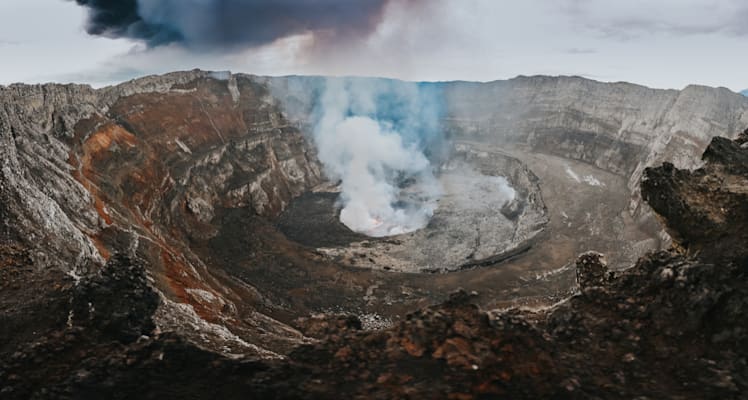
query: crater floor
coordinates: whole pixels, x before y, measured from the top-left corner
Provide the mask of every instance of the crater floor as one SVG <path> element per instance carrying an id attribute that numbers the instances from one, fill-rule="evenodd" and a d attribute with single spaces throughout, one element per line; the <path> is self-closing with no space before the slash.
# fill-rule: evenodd
<path id="1" fill-rule="evenodd" d="M 303 196 L 292 202 L 280 218 L 279 227 L 289 238 L 313 247 L 333 261 L 352 266 L 401 272 L 451 272 L 501 262 L 528 250 L 534 244 L 534 239 L 543 229 L 548 220 L 537 177 L 517 159 L 495 152 L 480 151 L 470 145 L 461 144 L 456 146 L 452 159 L 442 167 L 439 177 L 443 192 L 434 215 L 426 227 L 415 232 L 382 238 L 372 238 L 352 232 L 338 221 L 337 194 L 323 189 Z"/>

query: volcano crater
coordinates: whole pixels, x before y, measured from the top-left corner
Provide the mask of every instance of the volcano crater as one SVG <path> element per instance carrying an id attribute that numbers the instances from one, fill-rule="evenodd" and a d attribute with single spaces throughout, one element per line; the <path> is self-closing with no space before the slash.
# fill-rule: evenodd
<path id="1" fill-rule="evenodd" d="M 144 78 L 101 90 L 79 85 L 21 85 L 0 89 L 0 100 L 12 106 L 0 109 L 0 133 L 8 167 L 3 169 L 0 208 L 10 258 L 35 265 L 18 276 L 13 268 L 2 269 L 15 289 L 5 291 L 6 318 L 21 321 L 0 333 L 0 343 L 17 343 L 19 339 L 66 322 L 69 299 L 57 292 L 61 279 L 72 288 L 77 279 L 91 279 L 119 253 L 143 260 L 150 284 L 163 299 L 153 319 L 160 332 L 171 332 L 206 349 L 225 354 L 265 357 L 285 355 L 307 340 L 298 319 L 321 313 L 353 314 L 363 321 L 402 321 L 410 312 L 443 301 L 457 288 L 478 293 L 474 301 L 485 309 L 548 306 L 576 291 L 574 259 L 590 249 L 604 254 L 611 271 L 629 268 L 642 254 L 668 245 L 670 239 L 642 200 L 637 186 L 645 167 L 670 159 L 680 168 L 691 167 L 710 137 L 744 126 L 748 100 L 726 91 L 692 86 L 682 91 L 662 91 L 625 84 L 602 84 L 578 78 L 532 77 L 482 84 L 460 82 L 426 85 L 441 92 L 446 108 L 436 127 L 451 151 L 447 161 L 430 164 L 446 189 L 427 227 L 407 234 L 375 239 L 352 231 L 339 221 L 338 195 L 322 173 L 324 166 L 313 141 L 315 103 L 326 79 L 306 77 L 269 78 L 238 74 L 220 80 L 201 70 Z M 58 320 L 38 319 L 26 309 L 61 309 Z M 503 176 L 516 194 L 507 204 L 497 186 Z M 34 293 L 18 295 L 33 281 Z"/>
<path id="2" fill-rule="evenodd" d="M 548 222 L 547 210 L 540 191 L 539 180 L 526 165 L 517 159 L 498 152 L 481 150 L 468 143 L 458 143 L 453 146 L 451 158 L 440 166 L 438 176 L 443 192 L 433 216 L 426 227 L 413 232 L 377 238 L 354 232 L 340 222 L 341 207 L 336 186 L 327 182 L 293 200 L 279 217 L 277 223 L 278 229 L 293 241 L 312 248 L 332 261 L 350 266 L 401 272 L 438 273 L 457 271 L 484 265 L 494 265 L 529 250 Z"/>

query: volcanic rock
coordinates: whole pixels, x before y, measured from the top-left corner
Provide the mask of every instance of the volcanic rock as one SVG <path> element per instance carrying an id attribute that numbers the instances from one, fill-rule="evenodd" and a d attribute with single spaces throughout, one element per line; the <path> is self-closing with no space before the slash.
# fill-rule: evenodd
<path id="1" fill-rule="evenodd" d="M 601 84 L 578 78 L 525 77 L 486 84 L 440 83 L 448 102 L 442 124 L 450 139 L 480 166 L 480 160 L 515 160 L 519 174 L 506 177 L 524 192 L 524 205 L 496 206 L 495 216 L 532 230 L 540 220 L 543 229 L 524 253 L 470 270 L 433 275 L 386 272 L 339 262 L 279 231 L 279 218 L 294 200 L 327 183 L 308 137 L 313 101 L 319 78 L 266 78 L 233 74 L 227 82 L 200 70 L 145 78 L 98 90 L 82 85 L 12 85 L 0 91 L 0 398 L 196 397 L 201 398 L 604 398 L 739 398 L 748 388 L 746 306 L 746 132 L 735 141 L 713 135 L 739 132 L 748 122 L 748 100 L 726 90 L 691 86 L 682 91 L 660 91 L 627 84 Z M 672 238 L 672 249 L 647 207 L 639 203 L 639 194 L 650 203 Z M 372 329 L 362 322 L 373 316 L 388 322 Z M 666 158 L 673 163 L 646 170 Z M 539 196 L 534 210 L 525 200 Z M 609 273 L 597 254 L 604 253 Z M 461 286 L 468 291 L 447 296 Z M 707 148 L 702 160 L 693 157 Z"/>
<path id="2" fill-rule="evenodd" d="M 609 281 L 609 274 L 607 265 L 602 254 L 595 252 L 589 252 L 579 256 L 576 262 L 576 273 L 577 283 L 581 289 L 604 286 Z"/>
<path id="3" fill-rule="evenodd" d="M 74 287 L 71 309 L 68 321 L 69 326 L 83 327 L 89 332 L 99 330 L 102 336 L 125 343 L 133 342 L 142 336 L 151 335 L 156 327 L 152 319 L 159 303 L 158 295 L 150 288 L 146 278 L 146 270 L 142 260 L 133 259 L 116 253 L 97 274 L 81 282 Z"/>

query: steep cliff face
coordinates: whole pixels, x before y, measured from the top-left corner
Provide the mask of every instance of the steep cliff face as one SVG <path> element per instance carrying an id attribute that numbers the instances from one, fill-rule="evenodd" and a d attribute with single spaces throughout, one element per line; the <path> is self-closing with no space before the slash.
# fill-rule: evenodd
<path id="1" fill-rule="evenodd" d="M 94 112 L 97 95 L 87 86 L 33 86 L 13 85 L 0 91 L 3 100 L 0 118 L 0 131 L 2 163 L 2 173 L 0 177 L 2 184 L 3 222 L 6 236 L 27 240 L 32 243 L 41 241 L 60 252 L 65 261 L 73 260 L 72 267 L 102 260 L 91 240 L 75 225 L 96 227 L 97 219 L 87 201 L 88 196 L 85 190 L 72 179 L 68 162 L 68 148 L 63 142 L 64 138 L 72 136 L 72 128 L 77 121 Z M 48 260 L 35 258 L 34 262 L 43 267 L 56 262 L 55 258 Z M 72 271 L 69 264 L 65 262 L 57 265 L 63 270 Z M 69 212 L 63 209 L 66 204 Z"/>
<path id="2" fill-rule="evenodd" d="M 219 232 L 213 220 L 223 209 L 242 208 L 265 218 L 279 213 L 290 200 L 319 183 L 321 176 L 314 156 L 300 132 L 286 122 L 264 87 L 244 78 L 215 79 L 210 73 L 195 71 L 147 78 L 100 90 L 76 85 L 11 86 L 0 91 L 1 186 L 4 245 L 22 247 L 36 269 L 27 273 L 42 276 L 61 270 L 74 280 L 96 272 L 115 252 L 137 255 L 148 261 L 154 285 L 165 295 L 163 305 L 184 319 L 205 322 L 192 333 L 197 336 L 214 322 L 220 322 L 219 333 L 226 329 L 223 325 L 242 325 L 240 315 L 231 298 L 242 298 L 230 286 L 216 282 L 210 267 L 190 248 L 191 243 L 210 239 Z M 172 330 L 192 329 L 172 314 L 159 321 L 160 328 Z M 37 290 L 59 291 L 56 287 L 41 286 Z"/>
<path id="3" fill-rule="evenodd" d="M 679 168 L 690 168 L 698 166 L 698 157 L 713 137 L 726 133 L 737 134 L 748 122 L 748 99 L 723 88 L 718 89 L 700 86 L 689 86 L 680 91 L 652 89 L 627 83 L 602 83 L 574 77 L 551 78 L 547 77 L 521 77 L 507 81 L 498 81 L 484 84 L 466 83 L 448 83 L 445 87 L 449 108 L 448 125 L 456 137 L 467 136 L 508 145 L 524 145 L 533 150 L 583 161 L 627 178 L 633 198 L 630 211 L 635 212 L 640 204 L 638 183 L 645 168 L 667 160 Z"/>

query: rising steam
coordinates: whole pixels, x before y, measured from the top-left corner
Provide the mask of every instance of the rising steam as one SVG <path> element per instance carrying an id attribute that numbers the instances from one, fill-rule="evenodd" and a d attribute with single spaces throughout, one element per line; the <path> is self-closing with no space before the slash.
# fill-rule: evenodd
<path id="1" fill-rule="evenodd" d="M 320 117 L 315 130 L 315 140 L 321 159 L 330 178 L 340 180 L 342 210 L 340 216 L 341 221 L 352 230 L 372 236 L 386 236 L 410 232 L 426 226 L 436 207 L 436 202 L 441 193 L 441 188 L 432 171 L 432 165 L 424 152 L 435 143 L 437 109 L 431 96 L 426 96 L 416 84 L 398 83 L 382 80 L 360 80 L 328 79 L 319 104 Z"/>

